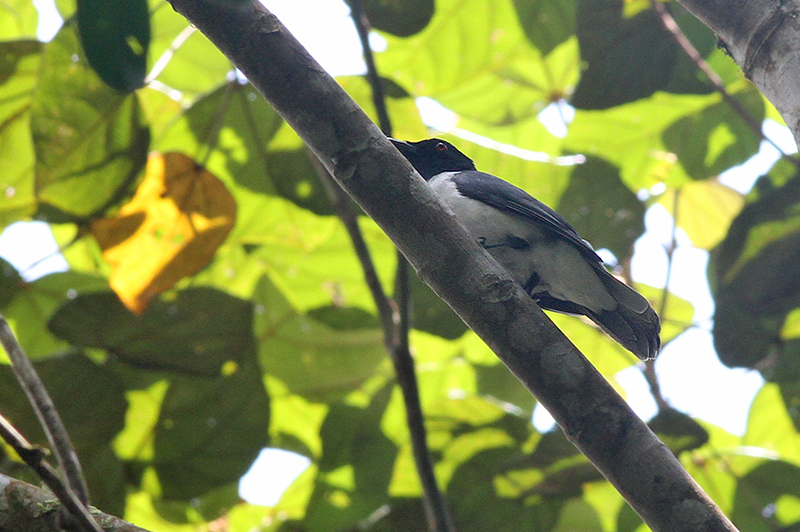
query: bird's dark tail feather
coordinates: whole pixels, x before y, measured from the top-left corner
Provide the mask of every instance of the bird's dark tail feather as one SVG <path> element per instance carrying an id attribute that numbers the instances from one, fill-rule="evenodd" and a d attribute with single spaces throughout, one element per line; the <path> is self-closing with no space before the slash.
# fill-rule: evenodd
<path id="1" fill-rule="evenodd" d="M 616 310 L 597 313 L 587 311 L 587 316 L 624 347 L 632 352 L 642 360 L 654 359 L 660 350 L 660 321 L 658 315 L 643 296 L 605 271 L 606 275 L 600 275 L 601 279 L 611 295 L 619 303 Z"/>

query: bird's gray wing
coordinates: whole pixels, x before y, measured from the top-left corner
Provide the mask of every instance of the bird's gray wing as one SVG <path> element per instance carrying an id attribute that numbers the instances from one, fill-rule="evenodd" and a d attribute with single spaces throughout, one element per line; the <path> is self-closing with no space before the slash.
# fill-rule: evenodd
<path id="1" fill-rule="evenodd" d="M 602 260 L 588 243 L 582 239 L 572 226 L 558 213 L 520 188 L 490 174 L 476 171 L 463 171 L 453 177 L 453 181 L 461 194 L 472 199 L 485 203 L 503 211 L 526 219 L 570 242 L 588 259 L 602 265 Z"/>

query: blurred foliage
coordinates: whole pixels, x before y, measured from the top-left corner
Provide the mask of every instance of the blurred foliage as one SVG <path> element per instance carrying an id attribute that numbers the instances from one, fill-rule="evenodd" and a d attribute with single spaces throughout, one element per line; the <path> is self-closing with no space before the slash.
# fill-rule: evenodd
<path id="1" fill-rule="evenodd" d="M 72 434 L 97 505 L 154 531 L 422 531 L 426 525 L 402 401 L 385 351 L 376 311 L 346 232 L 335 216 L 304 144 L 216 49 L 162 0 L 127 0 L 117 12 L 94 0 L 57 0 L 57 8 L 68 21 L 50 43 L 35 41 L 37 13 L 30 0 L 8 0 L 0 9 L 0 229 L 19 221 L 47 221 L 71 269 L 32 281 L 0 260 L 0 307 L 36 364 Z M 459 129 L 445 133 L 485 171 L 504 177 L 558 208 L 595 247 L 609 250 L 625 274 L 648 207 L 668 210 L 693 246 L 712 252 L 710 274 L 717 310 L 713 333 L 719 356 L 727 365 L 758 368 L 768 380 L 752 405 L 746 435 L 738 437 L 672 409 L 662 411 L 650 424 L 742 531 L 798 529 L 800 518 L 800 237 L 800 186 L 793 165 L 781 160 L 745 198 L 716 179 L 720 173 L 751 158 L 761 141 L 709 85 L 669 37 L 646 0 L 364 0 L 365 12 L 388 45 L 377 57 L 396 136 L 414 140 L 428 135 L 414 101 L 428 96 L 457 114 Z M 460 531 L 642 531 L 647 527 L 560 432 L 539 433 L 530 422 L 535 400 L 493 355 L 431 291 L 415 280 L 413 346 L 435 467 Z M 257 507 L 238 500 L 236 483 L 264 446 L 302 454 L 312 461 L 272 508 Z M 756 122 L 776 113 L 715 44 L 715 35 L 672 1 L 666 5 L 693 43 Z M 635 359 L 589 323 L 558 314 L 552 317 L 609 380 Z M 0 364 L 0 411 L 36 443 L 45 441 L 8 367 Z M 657 287 L 639 287 L 662 313 L 664 344 L 694 325 L 692 304 Z M 361 227 L 385 288 L 393 285 L 395 249 L 370 219 L 360 217 Z M 350 95 L 374 118 L 370 86 L 360 75 L 338 79 Z M 566 136 L 555 135 L 537 116 L 548 106 L 560 111 Z M 148 152 L 152 161 L 178 161 L 175 172 L 146 170 Z M 25 477 L 19 466 L 0 446 L 0 468 Z M 557 157 L 582 154 L 584 164 L 554 164 Z M 459 138 L 466 131 L 493 141 L 476 144 Z"/>

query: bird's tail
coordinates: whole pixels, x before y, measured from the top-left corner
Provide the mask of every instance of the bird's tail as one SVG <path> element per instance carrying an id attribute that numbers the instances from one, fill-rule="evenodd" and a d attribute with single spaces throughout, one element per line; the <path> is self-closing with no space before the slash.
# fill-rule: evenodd
<path id="1" fill-rule="evenodd" d="M 599 276 L 609 293 L 618 302 L 617 309 L 596 313 L 588 311 L 587 316 L 624 347 L 632 352 L 642 360 L 654 359 L 660 350 L 660 331 L 661 327 L 659 317 L 646 299 L 633 289 L 618 280 L 609 273 L 604 270 Z"/>

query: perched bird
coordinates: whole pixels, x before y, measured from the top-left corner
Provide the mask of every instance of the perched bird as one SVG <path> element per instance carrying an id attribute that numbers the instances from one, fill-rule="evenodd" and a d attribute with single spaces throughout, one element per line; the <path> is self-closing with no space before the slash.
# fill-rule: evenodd
<path id="1" fill-rule="evenodd" d="M 645 298 L 610 274 L 590 244 L 581 238 L 572 226 L 556 212 L 521 189 L 492 175 L 477 171 L 473 161 L 448 142 L 435 138 L 416 142 L 406 142 L 390 139 L 474 237 L 511 275 L 542 308 L 562 313 L 587 316 L 624 347 L 643 360 L 655 358 L 660 348 L 660 319 Z"/>

